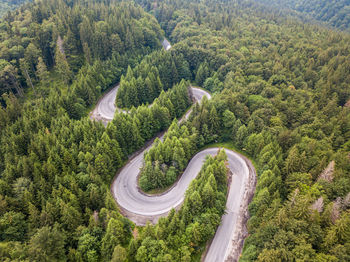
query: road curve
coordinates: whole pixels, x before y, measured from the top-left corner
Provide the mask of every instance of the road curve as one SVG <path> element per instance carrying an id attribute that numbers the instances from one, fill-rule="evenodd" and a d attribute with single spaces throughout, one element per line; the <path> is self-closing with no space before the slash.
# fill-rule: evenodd
<path id="1" fill-rule="evenodd" d="M 214 155 L 218 152 L 219 148 L 209 148 L 199 152 L 192 158 L 177 184 L 164 194 L 156 196 L 149 196 L 139 191 L 137 181 L 138 174 L 143 162 L 143 155 L 142 153 L 133 158 L 120 172 L 112 184 L 111 190 L 113 195 L 124 214 L 138 225 L 145 225 L 147 221 L 154 223 L 161 217 L 166 215 L 173 208 L 178 208 L 183 202 L 185 193 L 190 183 L 198 174 L 207 155 Z M 246 210 L 252 194 L 255 183 L 255 173 L 249 160 L 230 150 L 225 149 L 228 159 L 227 163 L 232 175 L 232 182 L 229 188 L 226 206 L 226 212 L 208 250 L 204 261 L 230 261 L 234 261 L 233 256 L 235 253 L 240 254 L 244 236 L 244 226 L 246 218 Z"/>
<path id="2" fill-rule="evenodd" d="M 102 123 L 106 126 L 109 121 L 113 120 L 114 116 L 116 110 L 121 111 L 123 111 L 115 106 L 116 95 L 119 88 L 119 84 L 118 84 L 104 95 L 98 102 L 96 106 L 92 112 L 90 114 L 90 118 L 96 120 L 102 121 Z M 204 95 L 208 97 L 209 100 L 212 96 L 207 92 L 199 88 L 193 87 L 191 87 L 192 92 L 194 100 L 199 102 Z M 186 113 L 185 118 L 187 119 L 191 113 L 191 109 Z"/>
<path id="3" fill-rule="evenodd" d="M 114 115 L 116 110 L 117 109 L 115 105 L 116 95 L 119 88 L 119 84 L 113 88 L 104 95 L 98 102 L 96 106 L 92 112 L 90 114 L 90 118 L 93 119 L 102 121 L 105 125 L 110 121 L 113 120 Z"/>
<path id="4" fill-rule="evenodd" d="M 255 192 L 256 178 L 256 171 L 251 161 L 242 155 L 231 150 L 225 149 L 228 158 L 227 163 L 232 175 L 229 187 L 225 213 L 222 217 L 221 222 L 207 251 L 204 261 L 208 262 L 215 261 L 238 261 L 244 244 L 244 240 L 247 235 L 246 223 L 249 217 L 248 210 L 248 206 Z"/>
<path id="5" fill-rule="evenodd" d="M 98 102 L 95 108 L 90 114 L 90 118 L 94 120 L 98 120 L 103 122 L 102 123 L 106 126 L 109 121 L 113 120 L 115 111 L 117 109 L 115 105 L 116 95 L 119 88 L 119 84 L 118 84 L 101 98 Z M 164 37 L 162 44 L 163 47 L 165 51 L 166 51 L 170 50 L 172 46 L 171 45 L 169 41 L 165 38 Z M 202 92 L 204 92 L 207 94 L 208 98 L 211 98 L 210 94 L 206 92 L 202 90 Z M 196 88 L 198 91 L 199 97 L 201 93 L 200 89 Z M 117 110 L 121 111 L 126 112 L 124 111 L 119 109 Z M 201 99 L 197 99 L 198 101 Z M 188 117 L 187 115 L 186 118 Z"/>
<path id="6" fill-rule="evenodd" d="M 207 155 L 215 155 L 220 148 L 210 148 L 199 152 L 192 158 L 183 174 L 176 184 L 169 190 L 162 195 L 154 196 L 149 196 L 139 191 L 137 181 L 138 174 L 142 166 L 144 153 L 150 149 L 151 145 L 134 155 L 115 177 L 111 186 L 111 191 L 123 214 L 138 225 L 145 225 L 148 220 L 152 223 L 156 223 L 159 217 L 165 216 L 172 208 L 176 209 L 180 207 L 184 199 L 184 194 L 190 183 L 198 174 Z M 225 214 L 222 218 L 221 222 L 203 260 L 208 262 L 215 261 L 238 261 L 246 234 L 246 229 L 245 225 L 248 217 L 247 207 L 254 193 L 256 181 L 256 174 L 253 165 L 248 159 L 241 155 L 225 148 L 228 159 L 227 163 L 232 175 L 232 181 L 229 187 Z M 116 86 L 101 99 L 90 115 L 92 119 L 101 120 L 106 124 L 113 119 L 114 114 L 117 109 L 114 104 L 117 90 L 120 86 Z M 199 88 L 191 87 L 194 100 L 199 101 L 205 96 L 211 98 L 210 94 Z M 183 118 L 187 119 L 191 112 L 190 109 Z"/>

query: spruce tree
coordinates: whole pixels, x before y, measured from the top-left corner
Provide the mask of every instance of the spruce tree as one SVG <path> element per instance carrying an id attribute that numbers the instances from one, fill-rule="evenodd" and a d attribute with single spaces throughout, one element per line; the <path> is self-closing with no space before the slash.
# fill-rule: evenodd
<path id="1" fill-rule="evenodd" d="M 57 44 L 55 54 L 55 64 L 56 70 L 60 76 L 61 80 L 66 84 L 70 83 L 71 79 L 71 75 L 72 73 L 63 50 L 59 46 L 59 44 Z"/>
<path id="2" fill-rule="evenodd" d="M 43 57 L 39 57 L 37 66 L 36 75 L 42 84 L 45 85 L 47 82 L 49 78 L 49 71 L 48 73 L 47 68 L 42 58 Z"/>

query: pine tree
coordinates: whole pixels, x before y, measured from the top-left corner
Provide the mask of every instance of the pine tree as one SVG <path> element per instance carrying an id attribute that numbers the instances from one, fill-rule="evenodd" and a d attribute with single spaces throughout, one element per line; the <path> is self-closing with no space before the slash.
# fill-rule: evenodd
<path id="1" fill-rule="evenodd" d="M 125 249 L 125 248 L 121 247 L 123 246 L 118 245 L 114 248 L 113 255 L 111 261 L 112 262 L 123 262 L 125 261 L 127 257 L 127 253 Z"/>
<path id="2" fill-rule="evenodd" d="M 195 80 L 198 85 L 202 86 L 205 80 L 209 75 L 209 71 L 208 66 L 206 62 L 202 62 L 204 63 L 201 63 L 197 71 Z"/>
<path id="3" fill-rule="evenodd" d="M 71 75 L 72 73 L 70 70 L 70 68 L 65 55 L 63 51 L 59 46 L 58 43 L 56 47 L 55 57 L 55 61 L 56 69 L 61 78 L 62 81 L 66 84 L 70 83 L 71 79 Z"/>
<path id="4" fill-rule="evenodd" d="M 89 47 L 87 43 L 85 42 L 84 41 L 82 45 L 83 47 L 83 51 L 85 58 L 86 62 L 91 65 L 92 63 L 92 55 Z"/>
<path id="5" fill-rule="evenodd" d="M 35 72 L 35 66 L 37 62 L 41 52 L 39 50 L 33 43 L 29 43 L 29 44 L 26 49 L 24 54 L 24 58 L 28 66 L 28 73 L 30 74 L 34 74 Z"/>
<path id="6" fill-rule="evenodd" d="M 30 257 L 32 261 L 57 261 L 64 260 L 65 252 L 64 246 L 65 244 L 65 235 L 59 231 L 57 225 L 53 228 L 46 226 L 39 229 L 31 238 L 28 247 L 28 252 Z"/>
<path id="7" fill-rule="evenodd" d="M 189 197 L 189 202 L 191 213 L 192 215 L 196 215 L 200 213 L 202 208 L 202 200 L 200 194 L 199 195 L 198 191 L 194 191 Z"/>
<path id="8" fill-rule="evenodd" d="M 117 219 L 113 218 L 111 218 L 108 223 L 106 233 L 101 242 L 102 243 L 101 252 L 102 256 L 107 260 L 111 259 L 115 246 L 122 243 L 126 241 L 123 228 L 123 225 L 121 221 Z"/>
<path id="9" fill-rule="evenodd" d="M 213 206 L 215 202 L 215 193 L 212 187 L 208 181 L 205 185 L 203 189 L 202 195 L 203 205 L 205 205 L 207 207 L 213 207 Z"/>
<path id="10" fill-rule="evenodd" d="M 24 59 L 20 59 L 20 67 L 22 72 L 22 76 L 23 74 L 25 78 L 28 86 L 30 86 L 33 90 L 34 94 L 36 94 L 36 91 L 33 84 L 32 79 L 29 73 L 29 66 L 28 64 Z"/>
<path id="11" fill-rule="evenodd" d="M 144 166 L 141 172 L 140 179 L 140 187 L 145 191 L 147 191 L 152 188 L 152 184 L 151 179 L 153 174 L 153 170 L 152 163 L 151 161 L 146 161 Z"/>
<path id="12" fill-rule="evenodd" d="M 209 116 L 209 129 L 212 134 L 218 134 L 219 130 L 219 118 L 217 114 L 217 112 L 215 107 L 214 105 L 210 111 Z"/>
<path id="13" fill-rule="evenodd" d="M 112 35 L 111 36 L 111 42 L 112 48 L 112 52 L 116 52 L 121 53 L 124 51 L 124 47 L 122 42 L 118 34 L 117 33 Z"/>
<path id="14" fill-rule="evenodd" d="M 247 127 L 244 125 L 240 126 L 240 127 L 237 132 L 236 138 L 236 142 L 238 146 L 243 147 L 245 145 L 245 141 L 248 134 Z"/>
<path id="15" fill-rule="evenodd" d="M 38 78 L 44 86 L 46 84 L 49 78 L 49 71 L 48 73 L 47 68 L 42 58 L 43 57 L 39 57 L 37 67 L 36 74 Z"/>

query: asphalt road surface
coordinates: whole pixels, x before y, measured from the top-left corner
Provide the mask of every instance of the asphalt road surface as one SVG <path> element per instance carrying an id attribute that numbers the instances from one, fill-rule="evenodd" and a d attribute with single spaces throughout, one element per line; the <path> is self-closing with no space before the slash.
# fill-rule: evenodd
<path id="1" fill-rule="evenodd" d="M 140 191 L 138 185 L 137 181 L 140 169 L 143 164 L 144 153 L 149 150 L 152 144 L 132 156 L 124 167 L 119 170 L 112 183 L 111 188 L 112 193 L 123 214 L 138 225 L 145 225 L 147 221 L 154 223 L 158 222 L 159 217 L 166 216 L 172 208 L 178 209 L 183 202 L 185 193 L 190 183 L 198 174 L 207 155 L 214 155 L 218 152 L 219 148 L 209 148 L 201 151 L 192 158 L 184 172 L 178 181 L 168 190 L 162 194 L 150 196 Z M 238 261 L 243 245 L 244 240 L 247 235 L 246 224 L 248 217 L 248 205 L 254 193 L 256 181 L 256 175 L 255 170 L 251 162 L 243 156 L 230 150 L 225 149 L 228 159 L 227 163 L 232 175 L 229 187 L 225 213 L 213 239 L 209 246 L 205 255 L 201 260 L 209 262 Z M 113 119 L 116 110 L 115 101 L 119 85 L 117 85 L 100 99 L 96 107 L 90 114 L 91 119 L 102 121 L 104 125 Z M 199 102 L 205 96 L 211 98 L 210 94 L 199 88 L 191 87 L 194 99 Z M 170 43 L 164 38 L 163 44 L 164 50 L 169 50 L 171 47 Z M 188 118 L 192 110 L 189 110 L 179 122 Z M 163 139 L 163 135 L 159 138 Z"/>
<path id="2" fill-rule="evenodd" d="M 155 196 L 150 196 L 145 194 L 139 190 L 137 180 L 138 175 L 143 163 L 143 158 L 144 154 L 152 145 L 152 144 L 134 156 L 119 172 L 114 179 L 111 187 L 111 191 L 122 212 L 126 216 L 138 225 L 145 225 L 147 221 L 155 224 L 160 216 L 165 216 L 172 208 L 176 209 L 180 207 L 184 199 L 184 194 L 190 183 L 198 174 L 207 155 L 215 155 L 220 148 L 212 148 L 206 149 L 198 153 L 192 158 L 183 174 L 176 184 L 169 190 L 163 194 Z M 237 153 L 226 149 L 226 153 L 228 157 L 228 166 L 232 174 L 232 181 L 229 188 L 226 206 L 226 212 L 205 256 L 204 261 L 238 261 L 238 260 L 246 233 L 245 223 L 247 219 L 247 208 L 250 200 L 254 192 L 256 176 L 254 168 L 249 160 Z M 116 108 L 114 104 L 117 90 L 119 86 L 116 86 L 101 99 L 90 116 L 105 123 L 113 119 Z M 204 95 L 211 99 L 210 94 L 201 89 L 192 87 L 191 86 L 194 99 L 199 102 Z M 191 111 L 190 109 L 184 117 L 186 119 L 190 115 Z"/>
<path id="3" fill-rule="evenodd" d="M 169 41 L 168 40 L 164 38 L 163 42 L 162 43 L 163 48 L 167 51 L 171 49 L 171 45 Z"/>
<path id="4" fill-rule="evenodd" d="M 192 158 L 177 184 L 164 194 L 155 196 L 149 196 L 143 193 L 138 189 L 137 178 L 143 163 L 143 153 L 150 148 L 148 147 L 145 151 L 135 157 L 121 170 L 116 178 L 113 182 L 111 189 L 112 193 L 118 204 L 129 218 L 139 225 L 145 225 L 147 221 L 154 223 L 162 216 L 164 216 L 173 208 L 178 208 L 183 202 L 185 193 L 190 183 L 198 174 L 207 155 L 214 155 L 218 152 L 219 148 L 209 148 L 199 152 Z M 228 166 L 232 174 L 232 182 L 229 189 L 226 207 L 226 212 L 209 248 L 204 261 L 213 262 L 226 261 L 232 255 L 232 251 L 237 249 L 237 245 L 242 245 L 239 238 L 242 234 L 243 225 L 241 225 L 242 219 L 242 207 L 244 202 L 249 202 L 249 185 L 251 185 L 252 176 L 256 176 L 251 171 L 245 159 L 235 152 L 225 149 L 228 159 Z M 228 261 L 235 261 L 231 259 Z"/>
<path id="5" fill-rule="evenodd" d="M 119 84 L 116 86 L 103 96 L 98 102 L 94 110 L 90 113 L 90 117 L 93 119 L 102 121 L 105 125 L 110 121 L 113 120 L 114 115 L 116 110 L 117 109 L 115 105 L 116 95 L 119 88 Z"/>
<path id="6" fill-rule="evenodd" d="M 119 88 L 119 84 L 118 84 L 101 98 L 94 109 L 90 114 L 91 119 L 102 121 L 106 126 L 109 121 L 113 120 L 114 116 L 116 110 L 125 112 L 115 106 L 116 95 Z M 199 88 L 193 87 L 191 87 L 194 99 L 197 101 L 201 100 L 201 99 L 205 94 L 210 100 L 211 96 L 208 92 L 207 92 Z M 190 110 L 185 114 L 185 119 L 186 119 L 190 116 L 191 110 Z"/>

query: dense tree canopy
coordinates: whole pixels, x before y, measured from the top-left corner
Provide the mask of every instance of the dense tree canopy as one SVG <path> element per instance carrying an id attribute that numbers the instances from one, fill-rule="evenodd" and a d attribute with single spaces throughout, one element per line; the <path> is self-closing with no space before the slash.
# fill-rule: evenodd
<path id="1" fill-rule="evenodd" d="M 214 142 L 228 142 L 255 160 L 258 173 L 256 193 L 249 207 L 248 236 L 240 261 L 349 261 L 350 156 L 350 35 L 284 17 L 266 8 L 243 1 L 214 1 L 196 2 L 184 0 L 154 2 L 141 0 L 134 4 L 111 1 L 79 1 L 41 0 L 6 15 L 0 22 L 0 91 L 2 95 L 0 109 L 0 252 L 4 261 L 53 261 L 58 260 L 81 261 L 153 261 L 190 261 L 199 257 L 206 243 L 214 234 L 224 210 L 227 186 L 224 151 L 215 158 L 209 158 L 197 178 L 188 189 L 184 203 L 179 211 L 173 211 L 154 226 L 138 227 L 120 214 L 109 189 L 112 178 L 129 156 L 157 134 L 171 127 L 163 142 L 157 141 L 146 157 L 140 182 L 146 190 L 171 185 L 186 166 L 190 158 L 202 147 Z M 129 96 L 128 113 L 117 113 L 106 129 L 101 123 L 89 120 L 87 113 L 104 91 L 119 82 L 126 86 L 124 96 Z M 173 120 L 180 118 L 191 104 L 190 83 L 201 85 L 213 93 L 213 98 L 194 105 L 190 119 L 179 124 Z M 167 52 L 160 50 L 164 33 L 174 46 Z M 121 104 L 128 100 L 120 97 Z"/>
<path id="2" fill-rule="evenodd" d="M 57 73 L 66 83 L 70 81 L 72 73 L 76 73 L 84 63 L 91 64 L 95 60 L 105 60 L 110 58 L 112 54 L 117 56 L 129 52 L 129 56 L 138 52 L 144 53 L 148 50 L 160 47 L 161 30 L 156 20 L 137 6 L 130 4 L 119 4 L 107 5 L 101 2 L 74 1 L 74 5 L 63 1 L 43 0 L 11 13 L 0 22 L 1 39 L 0 52 L 0 58 L 10 62 L 7 66 L 0 66 L 1 75 L 6 74 L 10 80 L 7 86 L 0 85 L 0 94 L 7 90 L 17 89 L 21 86 L 29 86 L 28 81 L 35 83 L 41 81 L 38 68 L 45 66 L 50 69 L 55 68 Z M 20 66 L 21 58 L 26 66 Z M 39 67 L 39 58 L 42 62 Z"/>
<path id="3" fill-rule="evenodd" d="M 301 13 L 301 14 L 326 23 L 337 28 L 344 30 L 350 31 L 350 3 L 345 0 L 328 1 L 318 0 L 291 0 L 275 0 L 271 1 L 261 0 L 254 0 L 274 7 L 285 9 L 286 7 L 289 10 L 297 11 L 296 15 L 297 14 Z"/>
<path id="4" fill-rule="evenodd" d="M 21 5 L 29 1 L 25 0 L 17 0 L 11 1 L 5 0 L 1 0 L 0 3 L 0 17 L 2 17 L 8 12 L 15 9 L 16 8 Z"/>
<path id="5" fill-rule="evenodd" d="M 136 107 L 142 104 L 151 104 L 156 97 L 158 97 L 162 90 L 167 90 L 182 79 L 191 80 L 191 74 L 188 63 L 184 60 L 183 56 L 162 50 L 163 51 L 156 51 L 147 56 L 133 69 L 129 67 L 126 76 L 121 78 L 120 85 L 116 98 L 116 106 L 123 108 L 130 108 L 132 105 Z"/>
<path id="6" fill-rule="evenodd" d="M 187 163 L 196 151 L 197 149 L 197 133 L 195 129 L 190 130 L 185 126 L 179 127 L 175 119 L 164 137 L 164 142 L 161 142 L 158 138 L 155 142 L 154 145 L 145 155 L 145 163 L 140 175 L 140 185 L 143 190 L 148 190 L 158 188 L 163 188 L 173 184 L 182 170 L 187 166 Z"/>
<path id="7" fill-rule="evenodd" d="M 144 262 L 157 260 L 162 261 L 191 261 L 191 255 L 199 254 L 204 244 L 214 236 L 216 229 L 220 222 L 220 218 L 224 213 L 227 189 L 227 168 L 225 164 L 226 156 L 225 151 L 221 149 L 215 157 L 208 156 L 197 178 L 192 181 L 186 193 L 184 203 L 179 211 L 172 210 L 167 218 L 160 218 L 156 226 L 147 225 L 136 240 L 132 241 L 137 249 L 135 260 Z M 131 252 L 129 256 L 134 256 Z"/>

